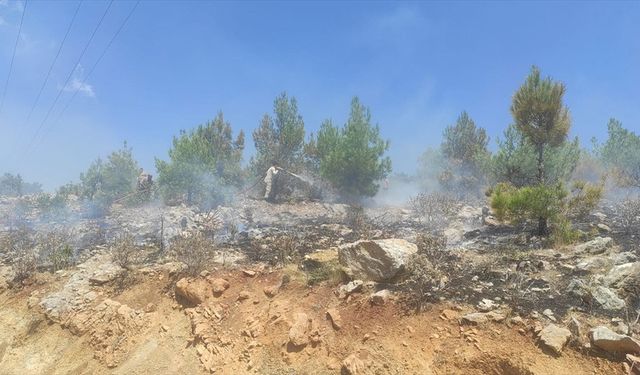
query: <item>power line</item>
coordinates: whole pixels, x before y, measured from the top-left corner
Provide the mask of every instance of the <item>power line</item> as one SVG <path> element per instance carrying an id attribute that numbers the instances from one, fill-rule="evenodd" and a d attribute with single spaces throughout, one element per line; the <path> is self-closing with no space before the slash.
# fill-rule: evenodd
<path id="1" fill-rule="evenodd" d="M 68 108 L 84 84 L 94 71 L 97 66 L 105 55 L 108 50 L 120 33 L 136 9 L 140 2 L 140 0 L 138 0 L 132 8 L 121 24 L 100 55 L 86 75 L 75 90 L 72 96 L 65 106 L 59 114 L 56 119 L 53 125 L 49 128 L 48 132 L 59 122 L 61 118 Z"/>
<path id="2" fill-rule="evenodd" d="M 20 38 L 23 22 L 26 11 L 27 4 L 27 0 L 25 1 L 22 12 L 21 18 L 15 43 L 7 77 L 4 87 L 1 99 L 0 100 L 0 114 L 2 111 L 6 94 L 11 75 L 17 48 L 18 43 Z"/>
<path id="3" fill-rule="evenodd" d="M 57 52 L 51 64 L 47 73 L 44 81 L 30 110 L 26 122 L 28 123 L 38 103 L 42 93 L 47 83 L 53 68 L 59 56 L 67 38 L 73 25 L 80 8 L 82 4 L 82 0 L 80 0 L 73 16 L 67 28 L 64 36 Z"/>
<path id="4" fill-rule="evenodd" d="M 44 118 L 28 145 L 26 151 L 28 152 L 36 138 L 37 137 L 58 101 L 62 93 L 67 86 L 78 66 L 91 43 L 97 32 L 104 20 L 106 16 L 114 1 L 115 0 L 110 0 L 108 5 L 101 17 L 98 23 L 92 33 L 89 39 L 85 45 L 80 55 L 69 74 L 63 86 L 61 86 L 55 99 L 51 106 L 49 108 Z"/>

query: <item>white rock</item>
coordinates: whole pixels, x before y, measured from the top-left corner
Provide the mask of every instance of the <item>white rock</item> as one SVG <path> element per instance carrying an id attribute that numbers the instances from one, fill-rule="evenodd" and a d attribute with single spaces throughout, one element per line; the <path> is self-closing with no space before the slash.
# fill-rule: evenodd
<path id="1" fill-rule="evenodd" d="M 603 326 L 599 326 L 591 330 L 589 336 L 593 345 L 608 352 L 615 353 L 640 353 L 640 341 L 625 335 L 617 334 L 608 328 Z"/>
<path id="2" fill-rule="evenodd" d="M 406 263 L 411 255 L 417 253 L 417 246 L 414 244 L 402 239 L 387 239 L 383 240 L 363 240 L 353 243 L 340 246 L 338 250 L 339 261 L 341 265 L 347 267 L 353 275 L 359 278 L 376 281 L 388 281 L 396 276 L 403 270 Z"/>
<path id="3" fill-rule="evenodd" d="M 618 310 L 622 310 L 626 305 L 625 301 L 620 298 L 612 291 L 610 289 L 603 286 L 599 286 L 594 288 L 592 292 L 592 296 L 594 300 L 602 309 L 615 311 Z"/>

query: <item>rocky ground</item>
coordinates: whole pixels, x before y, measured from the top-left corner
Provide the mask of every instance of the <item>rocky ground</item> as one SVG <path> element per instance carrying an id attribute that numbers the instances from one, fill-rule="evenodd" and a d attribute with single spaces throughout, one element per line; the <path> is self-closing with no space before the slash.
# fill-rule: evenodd
<path id="1" fill-rule="evenodd" d="M 640 274 L 640 244 L 634 234 L 619 229 L 616 211 L 605 207 L 581 223 L 588 240 L 576 245 L 552 248 L 522 228 L 498 223 L 479 205 L 456 205 L 454 217 L 442 227 L 448 245 L 430 259 L 438 272 L 440 284 L 431 291 L 421 312 L 416 312 L 405 287 L 404 268 L 426 228 L 424 216 L 407 207 L 381 207 L 356 210 L 346 205 L 315 202 L 271 204 L 245 198 L 211 213 L 184 206 L 149 205 L 132 208 L 115 205 L 105 219 L 93 218 L 80 204 L 48 218 L 26 203 L 15 217 L 18 200 L 0 198 L 0 228 L 7 234 L 19 221 L 39 233 L 66 227 L 78 259 L 77 265 L 51 273 L 45 268 L 19 283 L 12 282 L 15 271 L 11 251 L 3 250 L 0 276 L 0 374 L 125 374 L 167 373 L 354 374 L 613 374 L 638 373 L 640 349 L 638 318 Z M 170 251 L 175 237 L 183 232 L 215 230 L 216 245 L 209 263 L 199 275 L 189 277 Z M 114 263 L 109 242 L 123 232 L 134 234 L 140 253 L 136 262 L 125 269 Z"/>

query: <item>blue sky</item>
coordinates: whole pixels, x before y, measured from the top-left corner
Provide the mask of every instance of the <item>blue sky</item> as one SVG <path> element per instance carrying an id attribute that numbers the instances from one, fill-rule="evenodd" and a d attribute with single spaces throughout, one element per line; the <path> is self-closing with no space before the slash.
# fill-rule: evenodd
<path id="1" fill-rule="evenodd" d="M 75 179 L 94 159 L 120 147 L 125 139 L 133 147 L 135 156 L 146 169 L 154 170 L 154 157 L 166 158 L 173 135 L 213 118 L 221 109 L 236 131 L 242 129 L 248 134 L 245 161 L 254 152 L 250 134 L 265 112 L 271 112 L 273 100 L 283 90 L 296 97 L 308 131 L 316 130 L 325 117 L 344 124 L 351 96 L 357 95 L 370 109 L 384 136 L 392 141 L 390 151 L 395 171 L 414 172 L 418 156 L 428 147 L 439 144 L 442 131 L 464 110 L 495 139 L 511 121 L 509 110 L 511 97 L 533 65 L 567 85 L 566 102 L 573 116 L 572 132 L 586 144 L 591 137 L 605 138 L 608 118 L 617 117 L 629 130 L 640 131 L 640 2 L 337 2 L 234 2 L 142 1 L 89 78 L 84 78 L 135 3 L 128 1 L 115 1 L 77 68 L 73 67 L 108 3 L 103 1 L 84 1 L 31 119 L 26 119 L 77 6 L 75 1 L 29 1 L 0 119 L 0 171 L 21 172 L 26 179 L 42 181 L 48 189 Z M 0 89 L 4 88 L 24 1 L 0 0 Z M 42 122 L 60 89 L 62 93 L 48 121 Z M 28 146 L 42 123 L 44 135 Z M 60 116 L 76 89 L 79 93 Z M 73 70 L 69 84 L 63 85 Z"/>

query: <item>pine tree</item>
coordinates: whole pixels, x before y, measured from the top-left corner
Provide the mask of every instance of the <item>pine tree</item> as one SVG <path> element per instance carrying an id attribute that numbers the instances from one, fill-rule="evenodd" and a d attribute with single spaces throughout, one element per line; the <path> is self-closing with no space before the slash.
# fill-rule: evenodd
<path id="1" fill-rule="evenodd" d="M 571 122 L 568 108 L 563 103 L 563 99 L 566 89 L 563 83 L 554 81 L 549 77 L 542 79 L 538 68 L 534 66 L 525 82 L 516 92 L 513 97 L 511 112 L 516 126 L 533 146 L 537 156 L 537 182 L 541 185 L 545 184 L 544 151 L 547 146 L 559 146 L 566 140 Z M 538 226 L 538 233 L 547 233 L 547 219 L 540 216 Z"/>

